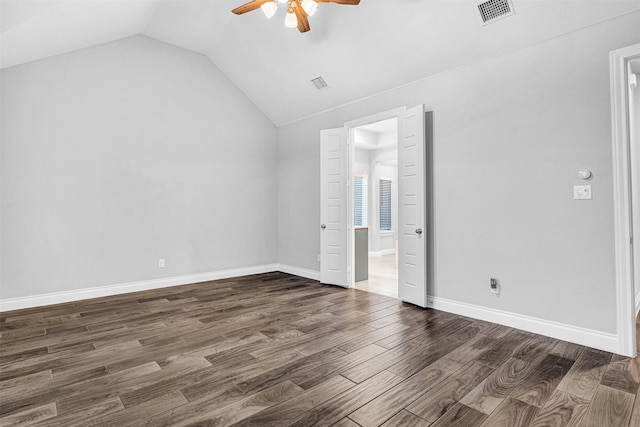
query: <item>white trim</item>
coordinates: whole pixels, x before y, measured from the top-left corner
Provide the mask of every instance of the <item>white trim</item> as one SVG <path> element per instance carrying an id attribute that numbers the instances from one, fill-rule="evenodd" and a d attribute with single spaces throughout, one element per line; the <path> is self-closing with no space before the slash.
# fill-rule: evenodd
<path id="1" fill-rule="evenodd" d="M 610 52 L 610 69 L 611 91 L 613 170 L 614 222 L 615 244 L 615 272 L 617 315 L 617 330 L 619 347 L 614 352 L 632 357 L 636 355 L 635 305 L 635 295 L 633 287 L 632 250 L 630 239 L 632 234 L 630 213 L 631 205 L 630 183 L 629 126 L 627 115 L 627 74 L 626 63 L 629 58 L 640 55 L 640 43 Z"/>
<path id="2" fill-rule="evenodd" d="M 155 279 L 128 283 L 75 290 L 0 300 L 0 312 L 62 303 L 94 298 L 161 288 L 209 281 L 270 272 L 279 271 L 278 264 L 265 265 L 197 274 Z"/>
<path id="3" fill-rule="evenodd" d="M 94 298 L 203 282 L 277 271 L 295 275 L 313 280 L 319 280 L 320 272 L 282 264 L 269 264 L 266 265 L 158 279 L 54 293 L 0 300 L 0 312 L 62 303 Z M 448 312 L 504 325 L 611 352 L 616 352 L 619 346 L 618 339 L 616 335 L 540 319 L 518 314 L 436 297 L 429 297 L 429 307 Z"/>
<path id="4" fill-rule="evenodd" d="M 635 308 L 636 318 L 639 312 L 640 314 L 640 294 L 639 292 L 636 296 L 635 301 Z"/>
<path id="5" fill-rule="evenodd" d="M 406 111 L 406 106 L 402 106 L 383 112 L 360 118 L 349 121 L 344 123 L 344 127 L 349 129 L 366 125 L 389 119 L 398 117 Z"/>
<path id="6" fill-rule="evenodd" d="M 320 281 L 320 272 L 318 271 L 301 268 L 288 265 L 280 264 L 276 264 L 276 270 L 282 272 L 306 278 L 313 280 Z"/>
<path id="7" fill-rule="evenodd" d="M 509 312 L 436 297 L 429 297 L 429 307 L 439 310 L 503 325 L 554 338 L 610 352 L 617 352 L 618 346 L 618 337 L 614 334 L 593 330 Z"/>

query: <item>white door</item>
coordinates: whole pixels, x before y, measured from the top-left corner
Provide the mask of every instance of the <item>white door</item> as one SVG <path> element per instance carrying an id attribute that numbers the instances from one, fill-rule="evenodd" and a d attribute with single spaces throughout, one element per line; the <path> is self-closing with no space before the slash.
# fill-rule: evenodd
<path id="1" fill-rule="evenodd" d="M 398 263 L 398 287 L 400 300 L 423 307 L 427 307 L 426 266 L 427 245 L 425 207 L 426 176 L 425 171 L 425 128 L 424 107 L 421 105 L 407 110 L 398 120 L 399 128 L 398 153 L 399 246 Z"/>
<path id="2" fill-rule="evenodd" d="M 321 219 L 320 229 L 321 241 L 320 277 L 321 283 L 337 285 L 345 287 L 349 286 L 347 266 L 348 252 L 348 150 L 345 128 L 321 130 Z"/>

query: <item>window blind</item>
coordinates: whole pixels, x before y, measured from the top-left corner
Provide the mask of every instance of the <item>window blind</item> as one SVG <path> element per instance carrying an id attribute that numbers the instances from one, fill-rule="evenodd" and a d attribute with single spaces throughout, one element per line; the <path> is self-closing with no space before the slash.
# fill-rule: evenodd
<path id="1" fill-rule="evenodd" d="M 357 176 L 354 179 L 354 226 L 364 226 L 368 225 L 368 199 L 367 201 L 368 188 L 367 177 Z"/>
<path id="2" fill-rule="evenodd" d="M 384 179 L 380 179 L 379 182 L 380 208 L 380 230 L 392 230 L 392 219 L 391 215 L 392 211 L 391 186 L 391 180 Z"/>

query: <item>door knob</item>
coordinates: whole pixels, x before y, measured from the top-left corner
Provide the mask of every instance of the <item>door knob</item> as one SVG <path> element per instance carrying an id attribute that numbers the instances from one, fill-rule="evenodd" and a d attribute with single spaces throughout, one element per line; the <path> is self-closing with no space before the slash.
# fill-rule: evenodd
<path id="1" fill-rule="evenodd" d="M 326 229 L 326 225 L 325 224 L 321 224 L 320 228 L 321 226 L 321 229 Z"/>
<path id="2" fill-rule="evenodd" d="M 416 234 L 420 235 L 422 234 L 422 230 L 421 228 L 417 228 L 415 231 Z"/>

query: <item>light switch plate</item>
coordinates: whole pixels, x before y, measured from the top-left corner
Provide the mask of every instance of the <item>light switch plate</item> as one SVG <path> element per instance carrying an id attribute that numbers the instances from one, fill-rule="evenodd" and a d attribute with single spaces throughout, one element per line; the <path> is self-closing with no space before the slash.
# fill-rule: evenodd
<path id="1" fill-rule="evenodd" d="M 574 199 L 577 200 L 591 200 L 592 198 L 592 192 L 591 185 L 579 185 L 573 187 L 574 191 Z"/>

